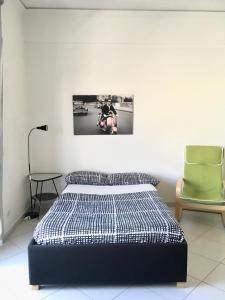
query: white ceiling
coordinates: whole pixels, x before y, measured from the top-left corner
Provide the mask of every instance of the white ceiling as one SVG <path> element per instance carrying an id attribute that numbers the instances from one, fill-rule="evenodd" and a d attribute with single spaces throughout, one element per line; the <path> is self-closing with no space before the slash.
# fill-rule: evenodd
<path id="1" fill-rule="evenodd" d="M 50 8 L 55 9 L 59 8 L 66 9 L 100 9 L 135 10 L 169 10 L 192 11 L 225 11 L 225 0 L 20 0 L 26 8 Z"/>

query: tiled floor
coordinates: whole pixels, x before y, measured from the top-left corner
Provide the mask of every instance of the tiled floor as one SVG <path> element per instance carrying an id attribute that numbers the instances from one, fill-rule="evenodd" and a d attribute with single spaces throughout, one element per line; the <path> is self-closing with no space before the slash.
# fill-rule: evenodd
<path id="1" fill-rule="evenodd" d="M 165 299 L 178 300 L 184 299 L 191 300 L 206 300 L 208 299 L 225 300 L 225 230 L 220 215 L 206 213 L 185 211 L 181 223 L 185 233 L 189 248 L 188 263 L 188 282 L 186 288 L 178 289 L 175 284 L 159 285 L 152 285 L 139 287 L 133 286 L 105 287 L 105 286 L 97 288 L 89 287 L 54 286 L 44 287 L 38 291 L 32 291 L 28 283 L 27 254 L 27 245 L 32 235 L 32 232 L 37 222 L 36 220 L 30 220 L 21 222 L 10 236 L 7 241 L 0 249 L 0 299 L 5 300 L 18 300 L 35 299 L 58 300 L 68 299 L 83 300 L 110 300 L 114 299 L 119 300 L 143 300 L 147 299 L 156 300 L 161 300 Z"/>

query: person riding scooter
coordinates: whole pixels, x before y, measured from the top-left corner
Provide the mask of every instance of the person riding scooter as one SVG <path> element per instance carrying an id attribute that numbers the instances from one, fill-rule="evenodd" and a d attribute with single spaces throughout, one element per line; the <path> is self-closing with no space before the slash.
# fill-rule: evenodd
<path id="1" fill-rule="evenodd" d="M 97 126 L 98 124 L 99 126 L 99 123 L 107 118 L 110 112 L 110 111 L 115 115 L 117 115 L 117 113 L 115 109 L 112 104 L 111 99 L 112 98 L 108 98 L 107 101 L 104 101 L 102 106 L 101 109 L 102 111 L 99 118 Z"/>

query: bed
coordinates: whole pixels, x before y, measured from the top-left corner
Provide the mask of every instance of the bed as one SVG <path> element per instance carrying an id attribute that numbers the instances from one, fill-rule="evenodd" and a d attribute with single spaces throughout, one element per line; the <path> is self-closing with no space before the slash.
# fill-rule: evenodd
<path id="1" fill-rule="evenodd" d="M 152 184 L 112 185 L 69 184 L 37 226 L 32 239 L 28 247 L 29 273 L 30 284 L 36 289 L 43 285 L 55 284 L 96 285 L 114 284 L 118 285 L 125 284 L 143 284 L 177 282 L 186 282 L 187 270 L 187 245 L 182 231 L 166 205 L 162 202 L 157 191 Z"/>

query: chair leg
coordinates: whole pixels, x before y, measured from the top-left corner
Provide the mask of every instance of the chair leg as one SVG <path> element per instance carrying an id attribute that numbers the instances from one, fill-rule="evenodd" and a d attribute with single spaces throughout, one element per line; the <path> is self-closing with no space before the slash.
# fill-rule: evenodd
<path id="1" fill-rule="evenodd" d="M 222 212 L 222 216 L 224 227 L 225 225 L 225 211 Z"/>
<path id="2" fill-rule="evenodd" d="M 182 216 L 183 209 L 182 208 L 178 203 L 176 203 L 175 216 L 178 222 L 181 220 Z"/>

